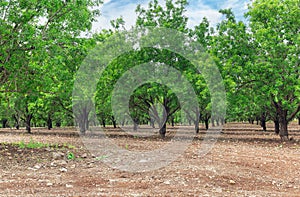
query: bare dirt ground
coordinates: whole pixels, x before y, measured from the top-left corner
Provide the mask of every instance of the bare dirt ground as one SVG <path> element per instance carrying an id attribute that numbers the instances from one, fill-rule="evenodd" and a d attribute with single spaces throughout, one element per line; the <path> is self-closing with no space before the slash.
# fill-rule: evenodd
<path id="1" fill-rule="evenodd" d="M 148 172 L 126 172 L 111 168 L 103 163 L 100 158 L 93 155 L 86 149 L 75 129 L 55 129 L 50 131 L 40 128 L 33 129 L 33 134 L 26 134 L 24 130 L 4 129 L 0 130 L 0 196 L 250 196 L 285 196 L 289 197 L 300 196 L 300 127 L 295 122 L 290 126 L 293 142 L 281 143 L 279 138 L 272 131 L 262 132 L 260 127 L 256 125 L 229 123 L 224 128 L 217 142 L 209 153 L 203 157 L 198 154 L 202 143 L 201 136 L 205 134 L 204 130 L 195 138 L 183 155 L 179 156 L 177 160 L 163 168 Z M 172 136 L 172 128 L 164 141 L 156 137 L 140 138 L 125 135 L 121 132 L 108 128 L 107 133 L 118 144 L 132 151 L 156 149 L 168 141 L 168 136 Z M 46 145 L 46 147 L 36 148 L 29 148 L 21 145 L 37 142 Z M 268 125 L 271 130 L 272 124 Z"/>

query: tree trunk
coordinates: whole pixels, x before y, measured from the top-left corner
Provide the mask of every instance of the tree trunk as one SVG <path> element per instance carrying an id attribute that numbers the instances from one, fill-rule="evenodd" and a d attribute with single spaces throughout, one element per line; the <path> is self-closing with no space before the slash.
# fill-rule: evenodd
<path id="1" fill-rule="evenodd" d="M 209 119 L 205 119 L 204 121 L 205 123 L 205 127 L 207 131 L 209 128 Z"/>
<path id="2" fill-rule="evenodd" d="M 114 129 L 115 128 L 117 128 L 117 126 L 116 121 L 114 116 L 111 116 L 112 121 Z"/>
<path id="3" fill-rule="evenodd" d="M 196 134 L 198 134 L 200 129 L 199 128 L 200 117 L 200 113 L 198 113 L 200 112 L 196 113 L 196 120 L 194 121 L 195 129 Z"/>
<path id="4" fill-rule="evenodd" d="M 212 127 L 215 127 L 215 120 L 213 118 L 211 119 Z"/>
<path id="5" fill-rule="evenodd" d="M 263 129 L 263 131 L 266 131 L 267 130 L 266 125 L 266 118 L 264 112 L 261 116 L 261 126 Z"/>
<path id="6" fill-rule="evenodd" d="M 29 133 L 31 133 L 31 126 L 26 123 L 26 131 Z"/>
<path id="7" fill-rule="evenodd" d="M 137 131 L 138 127 L 138 125 L 135 121 L 133 124 L 133 130 L 136 131 Z"/>
<path id="8" fill-rule="evenodd" d="M 166 132 L 166 122 L 164 122 L 162 126 L 160 128 L 159 132 L 161 137 L 164 138 L 165 138 Z"/>
<path id="9" fill-rule="evenodd" d="M 278 120 L 274 120 L 274 124 L 275 132 L 278 136 L 280 129 L 279 121 Z"/>
<path id="10" fill-rule="evenodd" d="M 279 134 L 282 141 L 288 141 L 288 122 L 286 121 L 280 121 L 280 129 Z"/>
<path id="11" fill-rule="evenodd" d="M 80 113 L 80 118 L 78 122 L 80 131 L 81 134 L 85 134 L 87 129 L 88 129 L 88 114 L 86 110 L 83 110 L 81 114 Z"/>
<path id="12" fill-rule="evenodd" d="M 219 123 L 219 118 L 217 118 L 216 121 L 217 126 L 221 125 Z"/>
<path id="13" fill-rule="evenodd" d="M 14 119 L 16 123 L 15 126 L 18 131 L 20 127 L 20 120 L 19 116 L 18 116 L 14 114 L 13 116 L 13 120 Z"/>
<path id="14" fill-rule="evenodd" d="M 248 121 L 250 124 L 254 124 L 254 119 L 253 118 L 249 118 Z"/>
<path id="15" fill-rule="evenodd" d="M 29 133 L 31 133 L 31 122 L 33 115 L 32 114 L 28 114 L 26 117 L 25 121 L 26 131 Z"/>
<path id="16" fill-rule="evenodd" d="M 5 118 L 3 119 L 2 120 L 2 128 L 6 128 L 7 126 L 7 122 L 9 121 Z"/>
<path id="17" fill-rule="evenodd" d="M 155 121 L 152 119 L 150 119 L 150 126 L 153 128 L 155 128 Z"/>
<path id="18" fill-rule="evenodd" d="M 199 128 L 199 120 L 197 120 L 194 122 L 195 126 L 195 131 L 198 135 L 200 129 Z"/>
<path id="19" fill-rule="evenodd" d="M 139 119 L 135 117 L 134 119 L 133 117 L 133 130 L 136 131 L 137 131 L 139 123 L 140 123 Z"/>
<path id="20" fill-rule="evenodd" d="M 48 115 L 47 122 L 48 131 L 49 129 L 50 131 L 53 127 L 52 120 L 50 115 Z"/>
<path id="21" fill-rule="evenodd" d="M 89 120 L 87 115 L 85 123 L 85 129 L 88 130 L 89 130 Z"/>
<path id="22" fill-rule="evenodd" d="M 282 141 L 288 141 L 289 139 L 288 129 L 288 125 L 289 121 L 292 121 L 295 117 L 299 111 L 300 109 L 300 105 L 298 105 L 298 108 L 291 114 L 289 118 L 288 117 L 288 110 L 284 109 L 282 104 L 281 102 L 277 102 L 273 100 L 273 103 L 276 109 L 276 111 L 280 127 L 279 134 L 280 137 Z"/>
<path id="23" fill-rule="evenodd" d="M 223 118 L 221 118 L 221 124 L 224 125 L 225 123 L 225 119 Z"/>
<path id="24" fill-rule="evenodd" d="M 80 132 L 81 134 L 85 134 L 86 132 L 86 121 L 85 117 L 82 117 L 79 121 L 79 126 Z"/>
<path id="25" fill-rule="evenodd" d="M 287 114 L 287 110 L 283 110 L 279 109 L 279 114 L 278 112 L 279 118 L 278 116 L 279 120 L 280 128 L 279 134 L 282 141 L 288 141 L 288 127 Z"/>
<path id="26" fill-rule="evenodd" d="M 60 126 L 61 128 L 61 122 L 59 121 L 58 120 L 55 124 L 55 126 L 59 128 Z"/>
<path id="27" fill-rule="evenodd" d="M 105 129 L 106 125 L 105 118 L 102 118 L 102 125 Z"/>
<path id="28" fill-rule="evenodd" d="M 172 118 L 171 121 L 172 127 L 176 126 L 175 125 L 174 118 Z"/>

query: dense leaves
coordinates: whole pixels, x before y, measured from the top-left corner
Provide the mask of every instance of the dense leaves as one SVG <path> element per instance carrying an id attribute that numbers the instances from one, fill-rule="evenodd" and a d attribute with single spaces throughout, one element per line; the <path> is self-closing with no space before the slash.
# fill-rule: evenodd
<path id="1" fill-rule="evenodd" d="M 178 124 L 183 121 L 179 111 L 183 109 L 173 90 L 158 83 L 147 83 L 137 88 L 130 97 L 128 117 L 134 121 L 118 120 L 112 110 L 112 95 L 115 85 L 122 76 L 134 66 L 149 62 L 169 65 L 178 70 L 191 83 L 196 94 L 198 108 L 186 111 L 190 123 L 195 125 L 195 131 L 199 132 L 199 122 L 203 121 L 207 126 L 226 122 L 223 118 L 211 113 L 212 107 L 212 94 L 218 93 L 209 91 L 215 87 L 209 87 L 205 78 L 182 56 L 171 51 L 157 48 L 143 48 L 128 52 L 117 57 L 106 67 L 97 83 L 96 92 L 92 93 L 85 89 L 75 94 L 75 98 L 88 95 L 84 103 L 72 104 L 72 92 L 75 79 L 90 83 L 87 79 L 97 76 L 96 68 L 87 75 L 76 75 L 77 71 L 91 49 L 97 45 L 112 46 L 118 43 L 107 43 L 110 37 L 125 30 L 122 17 L 111 21 L 112 29 L 93 34 L 90 38 L 82 35 L 91 29 L 92 23 L 99 14 L 99 10 L 93 10 L 94 6 L 99 6 L 102 2 L 98 0 L 64 1 L 37 1 L 9 0 L 0 2 L 0 116 L 3 127 L 14 126 L 26 126 L 28 133 L 31 126 L 46 126 L 50 129 L 54 126 L 64 126 L 73 125 L 73 118 L 83 134 L 92 125 L 101 124 L 105 126 L 112 123 L 116 128 L 119 124 L 132 124 L 134 130 L 140 124 L 159 125 L 161 137 L 165 136 L 166 123 Z M 144 26 L 171 28 L 188 35 L 199 43 L 214 61 L 222 75 L 227 94 L 227 121 L 259 120 L 266 131 L 265 121 L 274 120 L 276 131 L 285 140 L 288 136 L 287 124 L 300 116 L 300 82 L 299 78 L 300 12 L 298 0 L 256 0 L 251 3 L 246 14 L 247 23 L 236 19 L 231 9 L 219 10 L 225 17 L 216 27 L 211 27 L 207 18 L 203 18 L 193 29 L 187 26 L 188 19 L 185 14 L 188 2 L 184 0 L 168 0 L 161 4 L 156 0 L 151 0 L 146 9 L 139 4 L 136 9 L 137 17 L 135 27 L 139 28 Z M 97 57 L 96 62 L 104 62 L 106 57 Z M 128 113 L 120 107 L 117 113 Z M 212 62 L 198 62 L 209 66 Z M 94 103 L 97 111 L 92 110 Z M 77 112 L 73 115 L 72 107 Z M 183 88 L 182 92 L 188 91 Z"/>

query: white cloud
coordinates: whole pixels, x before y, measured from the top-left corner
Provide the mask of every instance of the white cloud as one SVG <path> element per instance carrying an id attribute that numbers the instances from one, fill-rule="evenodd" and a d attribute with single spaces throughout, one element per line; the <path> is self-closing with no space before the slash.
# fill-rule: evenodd
<path id="1" fill-rule="evenodd" d="M 137 5 L 140 4 L 145 7 L 145 4 L 132 1 L 132 4 L 131 2 L 126 4 L 121 3 L 121 1 L 119 1 L 105 0 L 102 8 L 101 9 L 101 15 L 98 19 L 98 21 L 94 23 L 92 32 L 93 31 L 99 31 L 102 29 L 106 29 L 111 28 L 110 21 L 120 17 L 122 16 L 125 22 L 125 25 L 126 29 L 130 29 L 135 23 L 137 16 L 135 12 Z"/>
<path id="2" fill-rule="evenodd" d="M 220 20 L 222 16 L 217 10 L 210 9 L 208 10 L 194 10 L 192 11 L 188 10 L 186 15 L 189 17 L 188 26 L 189 27 L 191 28 L 197 25 L 201 22 L 204 17 L 206 17 L 212 26 L 215 26 Z"/>
<path id="3" fill-rule="evenodd" d="M 110 0 L 104 0 L 103 3 L 104 4 L 106 4 L 112 1 Z"/>
<path id="4" fill-rule="evenodd" d="M 212 8 L 208 5 L 207 5 L 202 1 L 201 0 L 196 2 L 190 3 L 190 4 L 187 8 L 186 16 L 189 17 L 188 26 L 189 27 L 191 28 L 197 25 L 202 21 L 203 17 L 206 17 L 212 26 L 214 26 L 219 22 L 221 18 L 221 14 L 218 11 L 218 10 Z"/>
<path id="5" fill-rule="evenodd" d="M 240 7 L 242 5 L 238 2 L 242 2 L 238 0 L 228 0 L 224 2 L 221 7 L 223 8 L 221 9 L 226 9 L 230 8 L 235 9 L 236 7 Z"/>
<path id="6" fill-rule="evenodd" d="M 211 25 L 214 26 L 222 20 L 222 16 L 219 12 L 218 13 L 219 9 L 232 8 L 236 16 L 241 21 L 243 16 L 247 9 L 246 4 L 251 0 L 241 0 L 243 1 L 235 0 L 228 0 L 224 1 L 214 0 L 190 0 L 190 4 L 187 8 L 186 16 L 189 17 L 188 26 L 191 28 L 197 25 L 201 22 L 203 17 L 207 17 Z M 102 15 L 98 18 L 98 22 L 94 23 L 92 31 L 99 31 L 102 29 L 106 29 L 111 28 L 110 21 L 119 17 L 122 16 L 125 21 L 125 25 L 126 29 L 130 29 L 134 24 L 137 16 L 135 10 L 138 4 L 140 4 L 147 9 L 148 2 L 151 0 L 124 0 L 120 1 L 116 0 L 104 0 L 104 4 L 100 8 Z M 165 0 L 159 0 L 159 3 L 163 5 L 165 4 Z"/>

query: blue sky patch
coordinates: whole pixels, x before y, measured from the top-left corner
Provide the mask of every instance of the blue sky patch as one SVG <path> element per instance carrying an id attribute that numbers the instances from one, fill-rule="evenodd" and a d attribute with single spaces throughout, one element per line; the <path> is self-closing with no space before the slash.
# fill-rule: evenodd
<path id="1" fill-rule="evenodd" d="M 188 5 L 186 14 L 189 18 L 188 26 L 192 28 L 194 26 L 200 23 L 203 17 L 207 17 L 211 24 L 211 25 L 215 26 L 222 19 L 222 15 L 218 12 L 220 9 L 231 8 L 236 16 L 238 20 L 244 20 L 243 15 L 247 10 L 247 6 L 250 2 L 250 0 L 222 0 L 224 1 L 216 0 L 190 0 Z M 104 0 L 104 4 L 100 7 L 102 15 L 99 17 L 98 22 L 94 23 L 93 30 L 98 31 L 104 29 L 110 28 L 110 21 L 119 17 L 122 16 L 126 23 L 126 28 L 128 29 L 135 24 L 136 15 L 135 10 L 138 4 L 140 4 L 146 8 L 151 0 Z M 165 0 L 157 0 L 163 5 L 165 4 Z"/>

